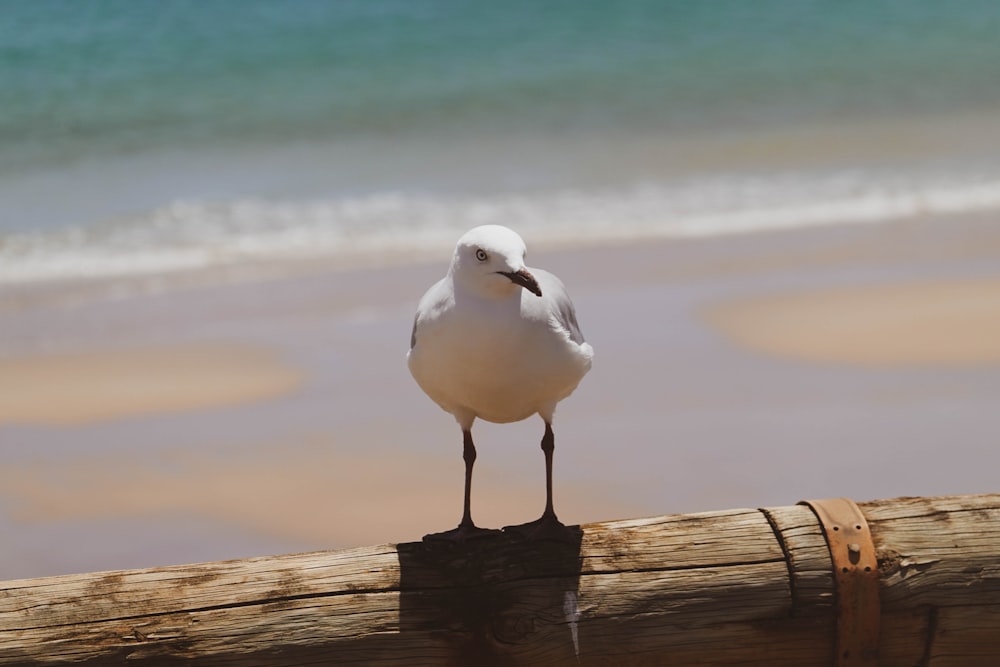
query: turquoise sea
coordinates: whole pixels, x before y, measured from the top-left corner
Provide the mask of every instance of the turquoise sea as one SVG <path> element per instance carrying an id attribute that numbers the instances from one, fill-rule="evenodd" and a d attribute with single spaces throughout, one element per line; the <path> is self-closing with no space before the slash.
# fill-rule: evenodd
<path id="1" fill-rule="evenodd" d="M 799 225 L 865 222 L 1000 208 L 1000 3 L 989 1 L 884 0 L 827 2 L 799 0 L 469 2 L 456 0 L 263 1 L 259 0 L 43 0 L 4 3 L 0 31 L 0 284 L 180 270 L 259 261 L 331 258 L 451 244 L 459 231 L 485 221 L 507 224 L 538 240 L 710 234 Z"/>

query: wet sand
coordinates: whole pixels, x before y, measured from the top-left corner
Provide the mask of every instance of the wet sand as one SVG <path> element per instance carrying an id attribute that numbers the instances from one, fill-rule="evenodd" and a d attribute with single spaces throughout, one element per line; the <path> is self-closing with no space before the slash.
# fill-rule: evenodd
<path id="1" fill-rule="evenodd" d="M 0 375 L 0 579 L 410 540 L 452 526 L 461 515 L 461 436 L 455 422 L 421 393 L 406 371 L 405 356 L 413 310 L 423 290 L 443 273 L 450 248 L 433 262 L 374 269 L 309 268 L 282 277 L 129 292 L 92 289 L 1 290 Z M 528 263 L 555 271 L 567 283 L 596 354 L 594 369 L 556 416 L 556 509 L 567 523 L 745 506 L 784 505 L 804 498 L 846 495 L 857 499 L 995 491 L 1000 450 L 1000 226 L 991 218 L 973 217 L 562 249 L 532 249 Z M 541 511 L 544 492 L 539 419 L 512 425 L 476 424 L 478 458 L 472 510 L 480 524 L 494 526 L 531 520 Z"/>
<path id="2" fill-rule="evenodd" d="M 52 426 L 67 426 L 153 414 L 204 410 L 263 400 L 293 391 L 301 382 L 302 372 L 284 366 L 271 350 L 240 345 L 194 345 L 117 349 L 0 359 L 0 423 Z"/>
<path id="3" fill-rule="evenodd" d="M 1000 279 L 988 279 L 906 283 L 817 290 L 797 294 L 756 297 L 717 304 L 705 310 L 706 320 L 736 342 L 761 353 L 815 362 L 878 366 L 975 366 L 1000 364 Z"/>

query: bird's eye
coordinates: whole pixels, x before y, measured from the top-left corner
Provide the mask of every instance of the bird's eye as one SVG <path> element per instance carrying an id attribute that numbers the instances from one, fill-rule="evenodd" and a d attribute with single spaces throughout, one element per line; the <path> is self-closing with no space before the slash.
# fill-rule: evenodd
<path id="1" fill-rule="evenodd" d="M 481 262 L 485 262 L 488 257 L 487 253 L 481 248 L 476 250 L 476 258 Z"/>

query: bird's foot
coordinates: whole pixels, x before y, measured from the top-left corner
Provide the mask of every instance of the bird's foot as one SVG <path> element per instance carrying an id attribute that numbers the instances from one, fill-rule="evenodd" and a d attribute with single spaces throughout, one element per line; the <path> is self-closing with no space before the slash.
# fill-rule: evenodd
<path id="1" fill-rule="evenodd" d="M 539 519 L 523 524 L 507 526 L 502 529 L 505 534 L 512 535 L 527 540 L 546 540 L 571 543 L 578 542 L 580 531 L 578 527 L 570 527 L 560 522 L 554 513 L 546 512 Z"/>
<path id="2" fill-rule="evenodd" d="M 462 522 L 456 528 L 438 533 L 427 534 L 422 538 L 424 543 L 432 544 L 453 544 L 457 545 L 464 544 L 470 541 L 485 539 L 501 535 L 501 530 L 495 529 L 483 528 L 476 526 L 471 522 Z"/>

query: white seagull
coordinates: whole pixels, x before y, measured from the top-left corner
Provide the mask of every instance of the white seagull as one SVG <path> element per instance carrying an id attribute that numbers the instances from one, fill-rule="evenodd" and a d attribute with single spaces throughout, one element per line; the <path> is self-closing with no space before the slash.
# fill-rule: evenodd
<path id="1" fill-rule="evenodd" d="M 494 531 L 477 527 L 472 520 L 470 506 L 472 470 L 477 455 L 471 432 L 476 417 L 495 423 L 517 422 L 538 413 L 545 422 L 545 431 L 541 443 L 546 465 L 546 506 L 539 520 L 511 528 L 530 536 L 543 536 L 566 529 L 554 513 L 552 496 L 553 416 L 557 403 L 571 394 L 591 367 L 593 350 L 580 331 L 573 305 L 562 282 L 554 274 L 525 266 L 526 247 L 520 236 L 504 226 L 487 225 L 474 228 L 459 239 L 447 275 L 427 291 L 418 305 L 407 358 L 410 372 L 423 391 L 437 404 L 455 417 L 463 432 L 465 479 L 463 516 L 458 528 L 426 537 L 459 541 Z"/>

